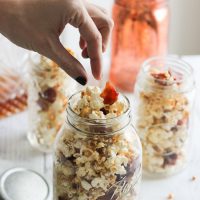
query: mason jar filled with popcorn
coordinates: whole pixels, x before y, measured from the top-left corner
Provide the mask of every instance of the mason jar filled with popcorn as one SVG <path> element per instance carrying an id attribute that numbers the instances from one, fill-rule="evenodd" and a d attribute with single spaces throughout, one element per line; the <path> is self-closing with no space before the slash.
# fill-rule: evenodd
<path id="1" fill-rule="evenodd" d="M 188 158 L 189 128 L 189 124 L 191 117 L 191 112 L 195 91 L 193 73 L 192 68 L 182 60 L 169 57 L 162 58 L 156 57 L 148 60 L 144 63 L 137 79 L 137 83 L 135 89 L 136 104 L 137 109 L 136 116 L 137 116 L 136 125 L 143 147 L 143 162 L 144 174 L 155 177 L 162 177 L 174 174 L 184 168 L 185 165 Z"/>
<path id="2" fill-rule="evenodd" d="M 54 200 L 68 199 L 71 200 L 78 199 L 89 200 L 109 200 L 113 199 L 124 200 L 137 200 L 139 196 L 139 192 L 141 175 L 141 164 L 142 160 L 141 145 L 138 137 L 131 123 L 130 105 L 128 99 L 124 96 L 118 94 L 110 83 L 107 83 L 106 88 L 102 91 L 97 87 L 88 87 L 81 92 L 74 94 L 69 100 L 67 111 L 67 118 L 66 123 L 58 135 L 55 144 L 54 169 Z"/>
<path id="3" fill-rule="evenodd" d="M 76 87 L 76 85 L 70 77 L 57 65 L 52 61 L 45 57 L 35 53 L 30 56 L 30 65 L 28 74 L 29 78 L 28 83 L 28 99 L 29 121 L 29 125 L 28 138 L 31 145 L 44 152 L 48 152 L 52 151 L 52 146 L 54 142 L 56 136 L 61 127 L 64 123 L 65 119 L 65 113 L 67 106 L 68 98 Z"/>

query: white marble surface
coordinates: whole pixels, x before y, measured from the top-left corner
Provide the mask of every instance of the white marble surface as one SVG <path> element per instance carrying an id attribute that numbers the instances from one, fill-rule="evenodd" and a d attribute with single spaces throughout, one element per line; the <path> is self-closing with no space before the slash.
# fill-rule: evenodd
<path id="1" fill-rule="evenodd" d="M 195 107 L 193 114 L 193 120 L 190 133 L 192 141 L 190 146 L 191 150 L 191 154 L 190 161 L 187 168 L 182 172 L 172 177 L 165 179 L 159 179 L 155 180 L 149 179 L 143 179 L 142 185 L 141 196 L 141 200 L 166 200 L 169 193 L 173 193 L 174 197 L 174 200 L 200 200 L 200 131 L 200 95 L 199 97 L 200 89 L 200 56 L 189 56 L 184 58 L 193 66 L 195 72 L 195 76 L 197 84 L 197 93 Z M 27 119 L 27 113 L 25 112 L 6 119 L 0 121 L 0 174 L 4 171 L 10 168 L 15 167 L 26 167 L 37 171 L 45 176 L 51 186 L 52 163 L 51 160 L 52 160 L 51 156 L 39 152 L 33 149 L 29 144 L 26 138 L 26 133 L 28 128 Z M 196 176 L 198 178 L 194 181 L 191 181 L 192 176 Z M 51 196 L 48 200 L 52 200 Z"/>

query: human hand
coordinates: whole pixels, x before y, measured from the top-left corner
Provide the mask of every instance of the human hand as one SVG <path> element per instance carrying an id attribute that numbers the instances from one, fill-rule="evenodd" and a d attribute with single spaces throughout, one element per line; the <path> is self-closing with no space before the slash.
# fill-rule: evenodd
<path id="1" fill-rule="evenodd" d="M 0 0 L 0 10 L 1 14 L 0 19 L 0 32 L 14 43 L 24 48 L 35 51 L 51 59 L 55 62 L 73 78 L 83 85 L 87 83 L 87 75 L 81 63 L 68 53 L 60 42 L 59 37 L 65 27 L 68 23 L 79 29 L 81 38 L 80 41 L 80 46 L 83 50 L 82 53 L 83 57 L 89 57 L 93 74 L 96 79 L 101 79 L 101 59 L 102 51 L 105 51 L 111 32 L 113 26 L 113 22 L 108 15 L 103 9 L 93 5 L 86 1 L 78 0 L 47 0 L 43 1 L 39 0 Z"/>

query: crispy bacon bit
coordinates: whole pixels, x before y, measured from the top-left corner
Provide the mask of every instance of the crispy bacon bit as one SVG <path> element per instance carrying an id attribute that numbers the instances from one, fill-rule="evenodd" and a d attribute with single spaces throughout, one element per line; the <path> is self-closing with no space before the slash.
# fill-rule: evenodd
<path id="1" fill-rule="evenodd" d="M 37 101 L 37 103 L 39 106 L 43 111 L 47 111 L 49 107 L 49 103 L 42 98 L 39 98 Z"/>
<path id="2" fill-rule="evenodd" d="M 117 93 L 117 92 L 113 85 L 109 82 L 108 83 L 107 81 L 106 86 L 100 96 L 104 99 L 104 104 L 108 104 L 111 105 L 117 101 L 119 93 Z"/>
<path id="3" fill-rule="evenodd" d="M 174 133 L 178 131 L 178 127 L 176 126 L 175 126 L 171 128 L 171 131 Z"/>
<path id="4" fill-rule="evenodd" d="M 176 153 L 172 153 L 174 154 L 166 155 L 164 157 L 164 167 L 167 165 L 175 165 L 178 158 L 178 155 Z"/>
<path id="5" fill-rule="evenodd" d="M 47 89 L 43 92 L 42 97 L 46 100 L 51 103 L 53 103 L 56 99 L 57 94 L 54 88 L 49 88 Z"/>
<path id="6" fill-rule="evenodd" d="M 103 108 L 100 109 L 100 111 L 102 111 L 104 115 L 107 115 L 109 112 L 109 110 L 108 110 L 103 107 Z"/>
<path id="7" fill-rule="evenodd" d="M 170 73 L 168 72 L 162 72 L 158 73 L 152 73 L 151 75 L 156 79 L 162 80 L 166 80 L 169 79 L 170 75 Z"/>
<path id="8" fill-rule="evenodd" d="M 182 76 L 183 75 L 170 71 L 172 70 L 167 70 L 169 71 L 161 72 L 152 72 L 151 75 L 155 80 L 155 82 L 163 86 L 166 86 L 173 85 L 173 82 L 171 81 L 176 81 L 176 84 L 179 85 L 181 84 Z M 167 81 L 171 80 L 170 81 L 170 82 Z"/>
<path id="9" fill-rule="evenodd" d="M 169 78 L 173 78 L 173 80 L 179 82 L 176 84 L 180 84 L 180 83 L 182 79 L 182 75 L 179 73 L 174 73 L 170 70 L 169 70 L 165 72 L 155 73 L 157 72 L 152 72 L 151 74 L 154 78 L 158 80 L 163 81 L 169 80 Z"/>

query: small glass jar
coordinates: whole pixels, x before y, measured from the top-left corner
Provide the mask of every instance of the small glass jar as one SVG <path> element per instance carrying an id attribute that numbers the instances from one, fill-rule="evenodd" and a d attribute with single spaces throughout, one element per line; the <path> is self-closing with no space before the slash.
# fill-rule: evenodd
<path id="1" fill-rule="evenodd" d="M 115 0 L 113 8 L 113 19 L 115 23 L 112 40 L 112 56 L 111 63 L 110 78 L 113 84 L 121 90 L 128 92 L 132 92 L 141 64 L 148 58 L 152 56 L 163 56 L 167 54 L 168 35 L 169 13 L 169 8 L 167 0 Z"/>
<path id="2" fill-rule="evenodd" d="M 136 106 L 137 110 L 136 115 L 137 116 L 136 125 L 143 147 L 143 166 L 144 172 L 147 176 L 160 177 L 171 175 L 183 169 L 188 158 L 189 128 L 189 121 L 191 114 L 195 91 L 195 87 L 192 68 L 185 62 L 179 59 L 168 57 L 160 58 L 162 57 L 156 57 L 148 60 L 144 63 L 137 79 L 135 88 Z"/>
<path id="3" fill-rule="evenodd" d="M 84 118 L 79 116 L 73 110 L 73 105 L 80 99 L 81 93 L 77 93 L 70 98 L 67 110 L 67 122 L 60 133 L 58 135 L 55 144 L 54 171 L 54 200 L 69 199 L 81 199 L 104 200 L 108 199 L 129 200 L 137 200 L 139 196 L 139 192 L 142 167 L 141 166 L 142 159 L 141 144 L 139 139 L 131 123 L 131 116 L 129 102 L 127 98 L 123 96 L 119 97 L 128 105 L 128 109 L 123 114 L 118 117 L 107 119 L 101 119 L 97 120 Z"/>
<path id="4" fill-rule="evenodd" d="M 29 120 L 29 124 L 28 139 L 32 146 L 44 152 L 51 152 L 54 141 L 57 134 L 61 127 L 64 123 L 65 117 L 65 113 L 67 106 L 68 99 L 72 93 L 75 88 L 73 81 L 63 70 L 52 61 L 47 58 L 35 53 L 31 55 L 30 60 L 29 76 L 28 85 L 28 100 Z"/>

